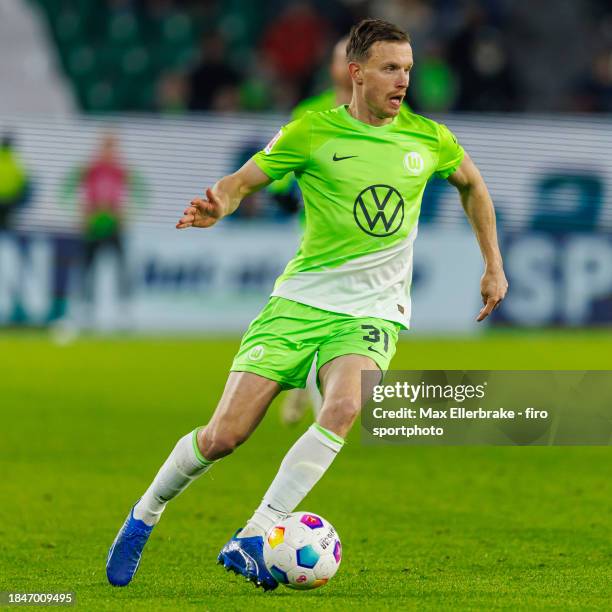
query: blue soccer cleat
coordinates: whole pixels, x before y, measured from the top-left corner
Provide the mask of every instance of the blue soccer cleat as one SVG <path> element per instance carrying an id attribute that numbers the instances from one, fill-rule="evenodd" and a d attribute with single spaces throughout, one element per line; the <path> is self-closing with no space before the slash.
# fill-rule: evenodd
<path id="1" fill-rule="evenodd" d="M 278 582 L 268 571 L 264 562 L 263 553 L 263 538 L 259 536 L 246 537 L 242 538 L 238 537 L 239 530 L 221 550 L 218 557 L 218 563 L 223 565 L 228 571 L 231 570 L 240 575 L 244 576 L 258 587 L 262 586 L 264 591 L 273 590 L 278 587 Z"/>
<path id="2" fill-rule="evenodd" d="M 126 586 L 131 581 L 137 570 L 141 559 L 142 551 L 154 527 L 134 518 L 133 507 L 110 548 L 107 560 L 106 569 L 108 581 L 115 586 Z"/>

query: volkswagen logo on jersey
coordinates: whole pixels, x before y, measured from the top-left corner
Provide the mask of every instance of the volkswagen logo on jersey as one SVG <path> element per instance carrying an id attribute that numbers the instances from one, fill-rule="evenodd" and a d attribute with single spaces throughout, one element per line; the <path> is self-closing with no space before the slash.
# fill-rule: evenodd
<path id="1" fill-rule="evenodd" d="M 358 226 L 367 234 L 378 237 L 388 237 L 398 231 L 402 224 L 404 217 L 404 200 L 398 191 L 393 186 L 379 184 L 367 187 L 357 196 L 354 206 L 354 217 Z"/>
<path id="2" fill-rule="evenodd" d="M 416 175 L 420 175 L 424 168 L 424 160 L 422 156 L 417 152 L 410 152 L 405 154 L 404 159 L 404 165 L 407 170 L 409 174 Z"/>

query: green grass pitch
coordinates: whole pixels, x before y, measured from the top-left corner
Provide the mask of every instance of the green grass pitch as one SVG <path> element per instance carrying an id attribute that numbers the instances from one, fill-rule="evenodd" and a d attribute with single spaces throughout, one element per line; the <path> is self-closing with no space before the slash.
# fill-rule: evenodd
<path id="1" fill-rule="evenodd" d="M 0 591 L 43 592 L 75 591 L 78 608 L 86 610 L 299 610 L 610 609 L 612 598 L 612 491 L 611 448 L 459 448 L 361 447 L 357 426 L 337 462 L 300 507 L 320 513 L 334 523 L 343 540 L 344 556 L 339 572 L 328 586 L 313 592 L 295 592 L 282 588 L 266 595 L 214 564 L 219 548 L 250 515 L 273 476 L 284 453 L 308 423 L 287 431 L 280 425 L 276 403 L 250 441 L 171 503 L 149 542 L 139 572 L 130 587 L 119 589 L 107 585 L 104 569 L 107 550 L 128 509 L 148 483 L 178 438 L 207 419 L 220 395 L 237 340 L 151 340 L 83 339 L 64 347 L 54 346 L 45 336 L 6 333 L 0 337 L 0 491 Z M 408 339 L 400 344 L 393 369 L 612 369 L 612 333 L 603 332 L 497 333 L 470 340 Z"/>

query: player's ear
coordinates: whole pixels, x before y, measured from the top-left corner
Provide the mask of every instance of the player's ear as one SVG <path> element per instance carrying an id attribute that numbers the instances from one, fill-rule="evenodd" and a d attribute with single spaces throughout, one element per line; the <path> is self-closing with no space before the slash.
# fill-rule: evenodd
<path id="1" fill-rule="evenodd" d="M 354 81 L 359 85 L 363 85 L 363 75 L 361 67 L 359 63 L 355 62 L 349 62 L 348 65 L 349 72 L 352 79 Z"/>

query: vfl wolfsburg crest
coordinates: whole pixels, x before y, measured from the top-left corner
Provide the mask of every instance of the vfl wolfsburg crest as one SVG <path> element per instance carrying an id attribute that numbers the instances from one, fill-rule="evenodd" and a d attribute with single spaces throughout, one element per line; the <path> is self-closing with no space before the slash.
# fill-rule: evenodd
<path id="1" fill-rule="evenodd" d="M 249 352 L 247 356 L 250 361 L 259 361 L 263 358 L 265 350 L 262 345 L 255 345 Z"/>
<path id="2" fill-rule="evenodd" d="M 404 200 L 398 191 L 393 186 L 379 184 L 366 187 L 357 197 L 354 204 L 354 217 L 361 230 L 370 235 L 378 237 L 388 237 L 398 231 L 402 224 L 404 217 Z"/>
<path id="3" fill-rule="evenodd" d="M 404 159 L 404 165 L 409 174 L 414 175 L 419 175 L 423 172 L 424 166 L 424 160 L 422 156 L 417 152 L 410 152 L 405 154 Z"/>

